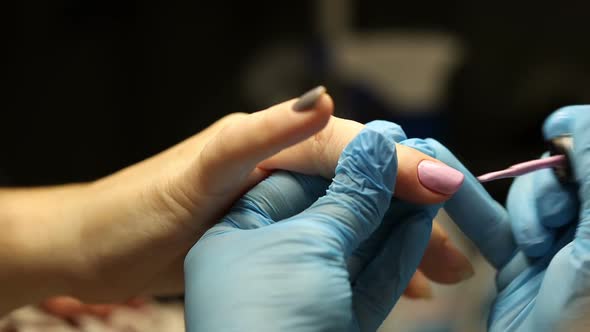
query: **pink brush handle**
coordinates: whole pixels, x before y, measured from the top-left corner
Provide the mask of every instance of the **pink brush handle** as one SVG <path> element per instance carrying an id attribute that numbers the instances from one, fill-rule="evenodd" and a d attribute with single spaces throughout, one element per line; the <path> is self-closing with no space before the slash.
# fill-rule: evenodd
<path id="1" fill-rule="evenodd" d="M 499 179 L 519 176 L 527 173 L 546 168 L 551 168 L 563 165 L 566 161 L 565 155 L 556 155 L 550 157 L 539 159 L 529 161 L 513 165 L 503 170 L 493 172 L 482 175 L 476 178 L 481 182 L 487 182 Z"/>

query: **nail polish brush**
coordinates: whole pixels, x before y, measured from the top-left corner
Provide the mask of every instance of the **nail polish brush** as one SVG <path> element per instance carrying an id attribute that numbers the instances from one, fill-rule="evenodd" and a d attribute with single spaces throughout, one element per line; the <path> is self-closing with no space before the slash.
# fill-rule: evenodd
<path id="1" fill-rule="evenodd" d="M 538 170 L 548 168 L 553 168 L 554 172 L 562 184 L 574 181 L 570 163 L 570 157 L 573 146 L 573 141 L 571 135 L 564 135 L 553 138 L 549 143 L 550 156 L 548 157 L 524 162 L 513 165 L 503 170 L 493 172 L 482 175 L 476 178 L 481 182 L 486 182 L 523 175 Z"/>
<path id="2" fill-rule="evenodd" d="M 571 160 L 574 143 L 571 135 L 563 135 L 553 138 L 548 141 L 550 156 L 548 157 L 517 164 L 510 167 L 502 171 L 485 174 L 479 177 L 480 182 L 485 182 L 503 178 L 521 175 L 541 169 L 548 168 L 553 168 L 554 173 L 560 182 L 565 185 L 571 185 L 575 179 L 571 165 Z M 523 251 L 518 250 L 510 260 L 499 272 L 496 278 L 496 282 L 498 289 L 502 290 L 519 275 L 534 264 L 534 260 L 532 261 L 525 255 Z"/>

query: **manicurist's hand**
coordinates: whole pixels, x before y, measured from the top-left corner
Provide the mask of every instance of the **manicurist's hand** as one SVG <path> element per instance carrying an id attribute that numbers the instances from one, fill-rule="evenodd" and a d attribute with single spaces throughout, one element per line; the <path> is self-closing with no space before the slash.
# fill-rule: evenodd
<path id="1" fill-rule="evenodd" d="M 488 319 L 490 331 L 587 331 L 590 323 L 590 201 L 590 106 L 572 106 L 557 110 L 544 122 L 543 133 L 547 140 L 570 134 L 573 140 L 573 150 L 570 158 L 575 183 L 560 183 L 551 169 L 541 170 L 516 178 L 510 189 L 505 208 L 490 198 L 477 181 L 442 145 L 432 140 L 428 141 L 436 156 L 450 165 L 465 172 L 466 180 L 461 190 L 445 204 L 446 210 L 466 235 L 470 237 L 488 259 L 498 270 L 497 282 L 498 293 Z"/>
<path id="2" fill-rule="evenodd" d="M 590 136 L 590 106 L 573 106 L 560 109 L 551 115 L 545 122 L 543 130 L 546 140 L 565 135 L 571 135 L 573 142 L 573 151 L 570 157 L 575 183 L 561 184 L 550 169 L 531 173 L 516 179 L 510 190 L 507 202 L 507 208 L 516 242 L 521 250 L 520 254 L 500 272 L 504 280 L 502 291 L 498 294 L 491 316 L 491 331 L 586 331 L 590 325 Z"/>
<path id="3" fill-rule="evenodd" d="M 398 149 L 406 149 L 408 144 L 422 149 L 419 141 L 407 140 L 398 125 L 377 121 L 369 124 L 361 130 L 340 154 L 333 180 L 286 172 L 277 172 L 255 187 L 239 200 L 221 221 L 207 232 L 191 250 L 185 259 L 186 301 L 185 315 L 188 331 L 375 331 L 385 318 L 405 288 L 416 270 L 429 241 L 432 220 L 441 204 L 414 204 L 398 198 L 392 199 L 393 192 L 417 202 L 432 199 L 433 192 L 424 186 L 438 178 L 440 189 L 445 188 L 446 194 L 440 196 L 443 200 L 460 188 L 463 175 L 433 160 L 433 167 L 420 165 L 424 159 L 402 160 Z M 406 190 L 395 182 L 402 175 L 413 174 L 414 186 Z"/>

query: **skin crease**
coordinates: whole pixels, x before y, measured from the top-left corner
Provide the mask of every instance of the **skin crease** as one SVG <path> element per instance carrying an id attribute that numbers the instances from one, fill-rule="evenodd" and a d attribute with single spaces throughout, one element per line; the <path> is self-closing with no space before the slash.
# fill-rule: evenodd
<path id="1" fill-rule="evenodd" d="M 173 294 L 183 292 L 183 256 L 207 229 L 218 220 L 237 198 L 268 175 L 270 170 L 278 168 L 331 177 L 342 150 L 364 126 L 352 121 L 332 117 L 333 100 L 326 94 L 319 99 L 313 111 L 291 112 L 292 100 L 252 114 L 233 114 L 222 119 L 198 134 L 155 156 L 92 183 L 33 189 L 0 189 L 0 220 L 8 227 L 0 243 L 4 248 L 14 248 L 6 259 L 1 252 L 0 283 L 4 301 L 0 300 L 0 313 L 59 294 L 69 294 L 85 302 L 104 303 L 122 301 L 141 294 Z M 419 267 L 426 278 L 436 281 L 457 282 L 464 279 L 467 271 L 472 271 L 470 263 L 447 239 L 446 233 L 433 231 L 430 244 L 447 243 L 438 250 L 426 250 L 431 262 Z M 414 202 L 433 203 L 447 200 L 448 196 L 432 192 L 421 186 L 417 179 L 416 166 L 423 159 L 433 159 L 415 150 L 398 145 L 399 168 L 397 186 L 400 197 Z M 427 298 L 423 278 L 410 283 L 407 293 Z M 450 256 L 459 257 L 459 268 L 441 268 L 440 263 Z M 61 301 L 71 307 L 73 302 Z"/>

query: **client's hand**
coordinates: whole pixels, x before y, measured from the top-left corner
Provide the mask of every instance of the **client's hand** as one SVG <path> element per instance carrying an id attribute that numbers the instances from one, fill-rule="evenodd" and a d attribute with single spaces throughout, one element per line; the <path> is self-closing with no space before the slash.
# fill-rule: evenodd
<path id="1" fill-rule="evenodd" d="M 22 231 L 14 237 L 27 247 L 16 263 L 33 269 L 26 279 L 15 275 L 29 284 L 40 285 L 32 296 L 25 296 L 24 287 L 13 287 L 5 292 L 14 305 L 30 303 L 52 295 L 63 294 L 76 296 L 85 301 L 98 302 L 121 301 L 140 294 L 169 294 L 183 291 L 182 261 L 187 251 L 239 196 L 268 175 L 271 170 L 279 168 L 331 178 L 342 149 L 362 130 L 363 124 L 331 117 L 333 105 L 329 95 L 317 93 L 315 102 L 302 111 L 291 110 L 296 100 L 277 105 L 267 110 L 251 114 L 236 114 L 226 117 L 202 132 L 158 155 L 93 183 L 35 190 L 18 190 L 0 195 L 0 202 L 9 206 L 0 212 L 14 218 L 10 213 L 27 208 Z M 397 184 L 396 196 L 419 203 L 438 203 L 450 197 L 443 184 L 430 182 L 431 189 L 421 185 L 414 166 L 420 161 L 433 158 L 399 144 L 396 151 L 399 162 Z M 470 263 L 446 239 L 446 235 L 436 227 L 432 233 L 433 239 L 421 268 L 425 275 L 435 281 L 457 282 L 471 273 Z M 428 297 L 428 286 L 423 275 L 419 272 L 408 288 L 408 295 Z"/>
<path id="2" fill-rule="evenodd" d="M 54 295 L 70 295 L 85 301 L 101 303 L 124 300 L 137 295 L 183 292 L 182 262 L 189 249 L 212 224 L 219 219 L 237 198 L 268 175 L 268 171 L 257 167 L 258 163 L 287 147 L 305 139 L 320 131 L 330 119 L 333 108 L 332 99 L 320 90 L 313 101 L 298 111 L 292 109 L 296 99 L 250 115 L 237 114 L 226 117 L 195 136 L 153 157 L 93 183 L 33 189 L 0 189 L 0 217 L 4 230 L 0 240 L 1 248 L 0 291 L 3 295 L 0 301 L 0 313 L 25 304 L 34 303 Z"/>

